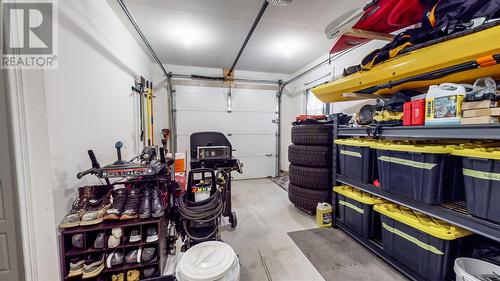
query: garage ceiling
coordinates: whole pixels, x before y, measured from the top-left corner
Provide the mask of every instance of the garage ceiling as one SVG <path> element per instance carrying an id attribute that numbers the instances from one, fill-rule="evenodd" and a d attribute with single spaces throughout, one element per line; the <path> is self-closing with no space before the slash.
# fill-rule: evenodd
<path id="1" fill-rule="evenodd" d="M 230 67 L 240 48 L 264 0 L 126 0 L 125 2 L 163 63 L 193 66 L 219 68 Z M 327 52 L 331 46 L 333 40 L 328 40 L 324 34 L 324 27 L 338 16 L 351 9 L 363 6 L 366 0 L 294 0 L 288 7 L 269 6 L 235 69 L 255 71 L 290 74 Z"/>

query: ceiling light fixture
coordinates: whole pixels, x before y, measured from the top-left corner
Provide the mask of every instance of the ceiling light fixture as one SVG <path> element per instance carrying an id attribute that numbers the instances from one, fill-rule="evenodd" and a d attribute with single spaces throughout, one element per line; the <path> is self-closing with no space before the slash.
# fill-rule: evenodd
<path id="1" fill-rule="evenodd" d="M 277 6 L 283 7 L 289 5 L 292 1 L 293 0 L 268 0 L 266 1 L 275 6 Z"/>

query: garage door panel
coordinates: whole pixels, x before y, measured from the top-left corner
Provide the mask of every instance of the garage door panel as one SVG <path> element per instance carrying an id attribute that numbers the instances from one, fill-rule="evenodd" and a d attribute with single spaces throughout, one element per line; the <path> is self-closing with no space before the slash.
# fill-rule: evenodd
<path id="1" fill-rule="evenodd" d="M 265 156 L 267 154 L 274 154 L 276 142 L 274 134 L 269 135 L 237 135 L 227 136 L 232 145 L 235 150 L 232 154 L 236 157 L 243 155 Z"/>
<path id="2" fill-rule="evenodd" d="M 218 88 L 204 87 L 182 86 L 176 86 L 176 108 L 184 110 L 200 110 L 223 111 L 227 110 L 227 105 L 226 94 L 223 89 Z"/>
<path id="3" fill-rule="evenodd" d="M 275 116 L 273 113 L 234 112 L 230 113 L 225 112 L 187 111 L 178 110 L 176 119 L 181 120 L 177 129 L 178 134 L 191 134 L 192 132 L 207 131 L 219 131 L 228 134 L 266 134 L 275 133 L 276 126 L 272 121 Z"/>
<path id="4" fill-rule="evenodd" d="M 232 173 L 235 179 L 261 178 L 266 177 L 270 177 L 274 176 L 275 164 L 275 157 L 268 157 L 262 156 L 264 157 L 241 157 L 240 160 L 244 165 L 243 170 L 243 175 L 236 172 Z M 259 169 L 254 168 L 259 166 Z"/>
<path id="5" fill-rule="evenodd" d="M 257 111 L 276 112 L 276 91 L 264 91 L 262 90 L 258 91 L 246 89 L 237 89 L 233 91 L 233 111 Z"/>

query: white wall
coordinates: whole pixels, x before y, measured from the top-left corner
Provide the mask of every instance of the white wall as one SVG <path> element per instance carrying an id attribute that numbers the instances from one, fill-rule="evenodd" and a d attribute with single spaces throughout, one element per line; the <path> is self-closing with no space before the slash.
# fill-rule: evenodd
<path id="1" fill-rule="evenodd" d="M 373 41 L 369 43 L 354 49 L 346 53 L 339 57 L 332 59 L 330 64 L 325 64 L 291 83 L 285 89 L 285 95 L 283 98 L 282 134 L 281 149 L 282 154 L 281 165 L 281 169 L 287 171 L 288 169 L 288 147 L 291 143 L 291 124 L 297 115 L 305 113 L 305 107 L 306 101 L 305 96 L 306 90 L 320 84 L 325 83 L 341 76 L 343 72 L 344 68 L 354 65 L 359 64 L 364 57 L 374 49 L 382 47 L 387 42 L 379 41 Z M 350 114 L 358 111 L 360 107 L 367 103 L 373 103 L 373 101 L 352 101 L 348 102 L 338 102 L 332 104 L 333 113 L 338 113 L 342 112 Z M 294 73 L 292 77 L 296 76 L 328 59 L 329 55 L 328 53 L 311 62 Z"/>
<path id="2" fill-rule="evenodd" d="M 51 281 L 59 280 L 57 230 L 57 225 L 70 208 L 77 187 L 97 182 L 90 176 L 81 180 L 76 180 L 76 173 L 91 166 L 86 151 L 93 148 L 102 165 L 116 160 L 114 144 L 118 139 L 125 142 L 124 156 L 128 158 L 138 152 L 137 136 L 138 116 L 134 95 L 131 90 L 134 81 L 140 74 L 154 81 L 157 89 L 156 110 L 156 139 L 158 144 L 161 128 L 167 124 L 167 105 L 162 91 L 161 76 L 155 66 L 116 13 L 116 1 L 86 0 L 59 1 L 59 66 L 57 70 L 22 71 L 22 86 L 20 97 L 13 98 L 14 115 L 26 120 L 14 120 L 18 144 L 26 146 L 16 148 L 17 156 L 25 155 L 27 162 L 17 164 L 18 172 L 26 164 L 28 174 L 18 175 L 30 194 L 24 210 L 24 218 L 31 218 L 28 225 L 23 225 L 23 234 L 29 228 L 36 241 L 25 241 L 24 247 L 32 247 L 24 257 L 32 263 L 26 267 L 27 280 Z M 25 126 L 25 137 L 19 125 Z"/>

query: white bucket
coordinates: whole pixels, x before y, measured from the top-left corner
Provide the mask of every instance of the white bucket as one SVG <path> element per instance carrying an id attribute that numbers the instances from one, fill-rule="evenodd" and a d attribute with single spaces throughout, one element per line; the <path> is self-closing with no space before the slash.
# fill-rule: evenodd
<path id="1" fill-rule="evenodd" d="M 217 241 L 209 241 L 195 245 L 183 254 L 177 266 L 176 273 L 176 277 L 178 281 L 238 281 L 240 274 L 240 267 L 238 258 L 232 247 L 225 243 Z"/>
<path id="2" fill-rule="evenodd" d="M 210 189 L 209 189 L 205 191 L 200 191 L 194 192 L 195 198 L 195 202 L 199 202 L 208 199 L 210 196 Z"/>
<path id="3" fill-rule="evenodd" d="M 469 258 L 457 258 L 455 261 L 454 270 L 456 274 L 456 281 L 478 281 L 485 280 L 478 278 L 486 275 L 494 278 L 493 272 L 500 275 L 500 267 L 491 263 L 486 262 L 481 260 Z"/>

